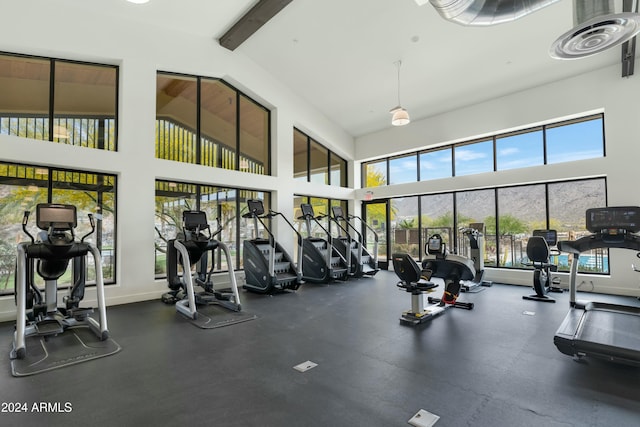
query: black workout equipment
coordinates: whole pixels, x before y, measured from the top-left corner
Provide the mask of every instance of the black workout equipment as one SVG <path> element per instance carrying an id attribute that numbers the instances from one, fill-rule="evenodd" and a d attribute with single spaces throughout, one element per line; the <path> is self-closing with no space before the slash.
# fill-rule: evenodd
<path id="1" fill-rule="evenodd" d="M 570 310 L 554 336 L 554 342 L 558 350 L 579 360 L 586 356 L 637 366 L 640 366 L 640 308 L 636 307 L 592 301 L 576 301 L 576 280 L 580 254 L 594 249 L 607 248 L 618 248 L 640 251 L 640 236 L 636 233 L 640 232 L 640 207 L 606 207 L 587 209 L 586 214 L 586 228 L 591 234 L 574 241 L 559 241 L 558 246 L 559 251 L 573 254 L 570 277 Z"/>
<path id="2" fill-rule="evenodd" d="M 270 220 L 279 216 L 283 218 L 297 236 L 298 257 L 302 260 L 302 237 L 295 228 L 281 213 L 271 210 L 265 214 L 264 206 L 262 200 L 252 199 L 247 201 L 248 211 L 243 217 L 254 220 L 254 238 L 243 242 L 243 263 L 245 275 L 245 283 L 243 287 L 250 291 L 266 294 L 288 290 L 297 290 L 302 282 L 302 272 L 296 266 L 292 258 L 278 242 L 264 220 Z M 269 237 L 265 238 L 259 237 L 259 223 Z"/>
<path id="3" fill-rule="evenodd" d="M 533 283 L 533 287 L 535 294 L 522 297 L 523 299 L 555 303 L 556 300 L 547 295 L 548 292 L 554 292 L 561 293 L 564 291 L 557 286 L 560 282 L 552 278 L 552 273 L 557 272 L 557 266 L 551 263 L 550 258 L 553 252 L 550 248 L 555 246 L 557 242 L 557 234 L 556 230 L 534 230 L 532 236 L 528 239 L 526 251 L 530 263 L 525 265 L 534 266 Z"/>
<path id="4" fill-rule="evenodd" d="M 411 310 L 404 312 L 400 318 L 402 324 L 416 325 L 437 317 L 450 307 L 461 308 L 469 310 L 473 309 L 474 304 L 457 301 L 462 285 L 462 280 L 468 280 L 474 277 L 475 273 L 470 260 L 456 255 L 449 255 L 440 235 L 436 234 L 430 238 L 427 246 L 429 255 L 433 256 L 426 267 L 421 270 L 413 258 L 408 254 L 397 253 L 392 256 L 394 270 L 400 281 L 397 286 L 411 294 L 412 306 Z M 424 298 L 426 293 L 432 292 L 438 285 L 430 281 L 435 277 L 444 281 L 444 290 L 442 298 L 436 298 L 428 297 L 429 306 L 425 306 Z"/>
<path id="5" fill-rule="evenodd" d="M 303 240 L 302 268 L 303 278 L 304 282 L 321 283 L 327 283 L 335 279 L 344 280 L 348 279 L 349 269 L 349 259 L 341 254 L 335 247 L 334 239 L 331 234 L 319 221 L 323 216 L 316 217 L 312 205 L 308 204 L 300 204 L 302 216 L 297 219 L 304 221 L 307 231 L 307 236 Z M 322 230 L 322 234 L 326 236 L 326 238 L 312 236 L 312 221 Z"/>
<path id="6" fill-rule="evenodd" d="M 175 303 L 178 312 L 191 320 L 197 320 L 208 317 L 198 312 L 198 306 L 216 305 L 235 312 L 241 312 L 241 307 L 231 255 L 227 246 L 223 242 L 216 240 L 215 236 L 222 232 L 221 226 L 212 234 L 204 211 L 184 211 L 182 216 L 183 224 L 182 231 L 177 234 L 176 238 L 168 241 L 166 262 L 168 287 L 172 290 L 162 296 L 162 301 L 166 303 Z M 224 252 L 228 269 L 228 275 L 231 288 L 223 290 L 214 289 L 212 278 L 215 266 L 213 262 L 209 271 L 207 271 L 209 251 L 213 253 L 217 248 Z M 207 328 L 214 327 L 209 318 L 204 324 L 195 323 L 198 327 Z M 184 272 L 180 275 L 178 269 L 179 264 Z M 196 272 L 192 275 L 192 268 L 197 265 Z M 225 320 L 225 324 L 230 324 L 235 322 Z M 199 290 L 194 290 L 197 285 Z"/>
<path id="7" fill-rule="evenodd" d="M 373 254 L 367 250 L 362 234 L 353 224 L 351 224 L 350 220 L 357 217 L 349 215 L 345 215 L 341 206 L 333 206 L 331 220 L 338 226 L 338 236 L 334 241 L 336 248 L 346 260 L 348 252 L 350 255 L 349 263 L 350 271 L 350 275 L 357 277 L 361 277 L 365 275 L 374 276 L 379 270 L 377 260 L 377 249 Z M 376 243 L 377 245 L 377 236 L 374 231 Z"/>
<path id="8" fill-rule="evenodd" d="M 72 205 L 54 204 L 37 204 L 36 209 L 36 225 L 41 230 L 35 239 L 26 229 L 30 212 L 26 211 L 23 216 L 22 229 L 31 241 L 19 243 L 17 247 L 17 256 L 15 293 L 17 308 L 16 330 L 14 336 L 13 348 L 9 356 L 13 359 L 23 359 L 26 355 L 26 338 L 34 336 L 47 338 L 60 334 L 71 328 L 82 327 L 90 329 L 100 341 L 108 340 L 108 335 L 101 256 L 97 246 L 84 240 L 96 230 L 93 216 L 89 214 L 91 229 L 80 241 L 76 240 L 75 231 L 77 224 L 76 207 Z M 86 259 L 90 252 L 94 262 L 99 321 L 92 319 L 93 308 L 81 308 L 80 303 L 84 297 L 86 277 L 85 273 Z M 69 265 L 72 260 L 72 285 L 69 289 L 69 295 L 63 298 L 64 307 L 58 307 L 58 279 L 65 274 Z M 35 270 L 45 283 L 44 295 L 35 283 Z"/>

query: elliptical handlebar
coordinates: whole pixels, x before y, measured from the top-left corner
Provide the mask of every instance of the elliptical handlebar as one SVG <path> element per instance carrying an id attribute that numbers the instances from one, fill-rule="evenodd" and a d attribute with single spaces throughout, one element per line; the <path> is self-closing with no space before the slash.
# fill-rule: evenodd
<path id="1" fill-rule="evenodd" d="M 27 222 L 28 224 L 28 219 L 30 215 L 30 211 L 25 211 L 23 217 L 22 224 L 22 228 L 24 232 L 30 239 L 32 244 L 36 242 L 33 236 L 29 232 L 26 228 Z"/>
<path id="2" fill-rule="evenodd" d="M 95 221 L 93 215 L 94 214 L 89 213 L 88 216 L 91 227 L 91 231 L 90 231 L 81 238 L 81 242 L 84 242 L 85 238 L 86 238 L 95 232 Z"/>

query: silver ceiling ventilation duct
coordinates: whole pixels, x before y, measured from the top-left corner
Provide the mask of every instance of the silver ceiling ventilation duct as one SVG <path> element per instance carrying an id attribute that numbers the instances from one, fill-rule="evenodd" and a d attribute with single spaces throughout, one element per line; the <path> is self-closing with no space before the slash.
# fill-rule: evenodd
<path id="1" fill-rule="evenodd" d="M 614 14 L 613 0 L 574 0 L 574 28 L 561 36 L 553 44 L 550 50 L 550 54 L 553 58 L 562 59 L 577 59 L 595 54 L 631 39 L 640 32 L 640 17 L 638 13 L 638 0 L 624 0 L 626 12 Z M 513 21 L 555 3 L 560 0 L 429 0 L 431 4 L 444 19 L 464 26 L 488 26 Z"/>
<path id="2" fill-rule="evenodd" d="M 429 0 L 431 4 L 439 13 L 443 18 L 449 21 L 468 26 L 488 26 L 513 21 L 559 1 L 560 0 Z"/>
<path id="3" fill-rule="evenodd" d="M 574 0 L 574 28 L 560 36 L 552 45 L 549 52 L 550 56 L 556 59 L 577 59 L 593 55 L 615 46 L 619 45 L 632 38 L 640 32 L 640 16 L 637 12 L 637 1 L 633 10 L 637 13 L 627 12 L 614 14 L 614 1 Z"/>

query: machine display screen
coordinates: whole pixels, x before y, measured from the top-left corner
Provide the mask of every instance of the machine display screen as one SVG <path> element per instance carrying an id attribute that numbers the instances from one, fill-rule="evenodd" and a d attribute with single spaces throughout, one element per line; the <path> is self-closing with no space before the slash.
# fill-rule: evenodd
<path id="1" fill-rule="evenodd" d="M 313 208 L 311 204 L 301 204 L 300 206 L 302 214 L 305 217 L 309 216 L 314 217 L 314 213 Z"/>
<path id="2" fill-rule="evenodd" d="M 251 200 L 247 200 L 248 208 L 250 213 L 257 215 L 262 215 L 264 212 L 264 208 L 263 203 L 261 200 L 253 199 L 249 199 Z"/>
<path id="3" fill-rule="evenodd" d="M 194 229 L 200 226 L 207 226 L 207 220 L 206 213 L 202 211 L 183 211 L 183 220 L 185 228 L 190 229 Z"/>
<path id="4" fill-rule="evenodd" d="M 72 205 L 40 204 L 37 204 L 36 212 L 37 226 L 41 229 L 46 230 L 49 226 L 53 226 L 55 228 L 67 228 L 71 225 L 72 229 L 76 227 L 77 223 L 76 207 Z"/>
<path id="5" fill-rule="evenodd" d="M 557 242 L 557 234 L 556 230 L 534 230 L 533 232 L 533 236 L 538 236 L 543 237 L 549 246 L 555 246 Z"/>
<path id="6" fill-rule="evenodd" d="M 588 209 L 586 213 L 586 229 L 594 233 L 607 229 L 625 230 L 632 233 L 640 232 L 640 207 L 605 207 L 601 208 L 596 208 Z"/>
<path id="7" fill-rule="evenodd" d="M 334 218 L 344 218 L 344 216 L 343 211 L 341 206 L 333 206 L 332 209 Z"/>
<path id="8" fill-rule="evenodd" d="M 427 247 L 428 253 L 435 254 L 441 253 L 442 251 L 442 241 L 441 237 L 437 236 L 433 236 L 429 238 Z"/>

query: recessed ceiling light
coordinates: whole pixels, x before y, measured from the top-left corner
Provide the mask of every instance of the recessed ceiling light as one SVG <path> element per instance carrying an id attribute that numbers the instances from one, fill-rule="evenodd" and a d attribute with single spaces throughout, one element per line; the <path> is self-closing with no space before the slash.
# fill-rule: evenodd
<path id="1" fill-rule="evenodd" d="M 151 0 L 126 0 L 129 2 L 136 4 L 144 4 L 149 2 Z"/>

